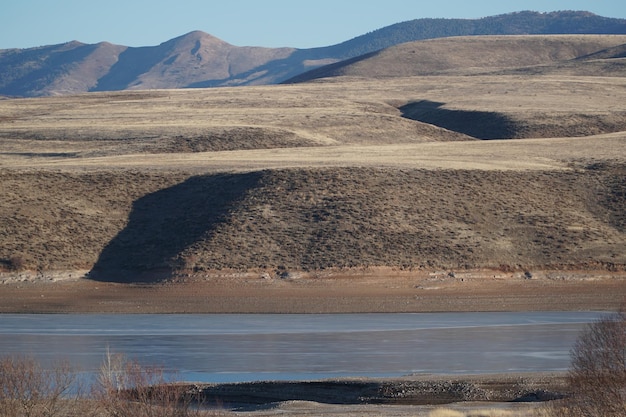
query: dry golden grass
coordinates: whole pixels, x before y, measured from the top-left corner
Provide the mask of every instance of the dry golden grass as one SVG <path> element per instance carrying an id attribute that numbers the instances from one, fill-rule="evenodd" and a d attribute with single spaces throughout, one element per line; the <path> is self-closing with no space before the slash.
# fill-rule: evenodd
<path id="1" fill-rule="evenodd" d="M 499 76 L 398 77 L 382 81 L 355 79 L 330 80 L 310 84 L 223 89 L 126 92 L 0 101 L 0 190 L 5 197 L 0 205 L 0 260 L 5 269 L 65 270 L 97 268 L 109 280 L 110 272 L 123 269 L 132 271 L 208 271 L 222 268 L 311 270 L 338 267 L 387 266 L 410 268 L 621 268 L 625 264 L 626 240 L 623 215 L 626 154 L 626 78 L 613 77 Z M 516 140 L 479 141 L 461 132 L 479 124 L 484 132 L 505 132 Z M 444 124 L 454 118 L 454 131 L 415 120 L 425 115 Z"/>
<path id="2" fill-rule="evenodd" d="M 459 144 L 457 140 L 470 138 L 462 134 L 402 117 L 401 106 L 425 100 L 444 104 L 434 112 L 442 118 L 454 111 L 466 118 L 465 125 L 475 125 L 472 112 L 499 115 L 514 126 L 512 136 L 525 138 L 587 136 L 626 130 L 626 82 L 624 78 L 578 77 L 429 77 L 366 81 L 329 82 L 306 85 L 238 88 L 232 89 L 106 93 L 55 98 L 0 101 L 0 164 L 5 167 L 94 168 L 124 167 L 181 169 L 208 172 L 316 165 L 391 165 L 462 168 L 466 163 L 468 168 L 542 168 L 558 166 L 564 160 L 590 155 L 622 157 L 624 136 L 620 134 L 583 141 L 485 142 Z"/>
<path id="3" fill-rule="evenodd" d="M 296 80 L 309 80 L 314 77 L 351 76 L 373 78 L 403 77 L 419 75 L 470 74 L 490 73 L 510 68 L 522 73 L 541 71 L 557 73 L 567 70 L 574 72 L 582 71 L 587 67 L 579 62 L 572 66 L 563 67 L 568 61 L 614 47 L 626 44 L 626 36 L 620 35 L 530 35 L 508 36 L 474 36 L 452 37 L 409 42 L 387 48 L 364 59 L 350 60 L 327 67 L 323 67 L 295 77 Z"/>
<path id="4" fill-rule="evenodd" d="M 260 87 L 104 93 L 19 100 L 0 100 L 0 278 L 8 282 L 1 293 L 1 312 L 242 312 L 293 313 L 503 310 L 611 309 L 623 302 L 626 246 L 626 77 L 566 75 L 546 66 L 537 77 L 525 71 L 496 75 L 413 77 L 368 80 L 356 77 L 326 80 L 308 84 Z M 93 279 L 124 281 L 173 277 L 187 282 L 161 285 L 123 285 L 83 280 L 75 282 L 13 283 L 13 277 L 48 277 L 91 270 Z M 421 416 L 530 416 L 536 408 L 494 409 L 465 405 L 436 410 L 420 409 Z M 336 410 L 314 405 L 301 415 L 360 415 L 365 409 Z M 373 408 L 371 415 L 413 415 L 416 409 Z M 479 141 L 469 135 L 502 132 L 504 140 Z M 570 63 L 567 71 L 575 75 L 581 67 Z"/>
<path id="5" fill-rule="evenodd" d="M 438 112 L 444 115 L 460 110 L 466 124 L 473 124 L 473 112 L 499 116 L 515 125 L 511 135 L 522 138 L 587 136 L 626 130 L 626 78 L 562 77 L 477 76 L 472 77 L 418 77 L 371 81 L 359 80 L 298 85 L 240 88 L 103 93 L 64 97 L 0 101 L 0 133 L 3 161 L 20 157 L 30 162 L 35 157 L 85 157 L 133 154 L 181 152 L 336 145 L 381 145 L 469 139 L 465 135 L 402 117 L 401 107 L 409 103 L 424 101 L 443 103 Z"/>
<path id="6" fill-rule="evenodd" d="M 336 267 L 382 266 L 435 269 L 446 268 L 592 268 L 626 264 L 624 203 L 625 171 L 623 165 L 578 165 L 572 169 L 540 170 L 420 169 L 335 167 L 270 170 L 236 174 L 191 175 L 184 172 L 160 171 L 108 171 L 66 172 L 1 170 L 0 188 L 4 197 L 0 212 L 3 221 L 1 257 L 5 266 L 36 270 L 67 270 L 96 268 L 104 280 L 119 275 L 119 270 L 129 270 L 134 276 L 140 271 L 174 270 L 259 269 L 313 270 Z"/>

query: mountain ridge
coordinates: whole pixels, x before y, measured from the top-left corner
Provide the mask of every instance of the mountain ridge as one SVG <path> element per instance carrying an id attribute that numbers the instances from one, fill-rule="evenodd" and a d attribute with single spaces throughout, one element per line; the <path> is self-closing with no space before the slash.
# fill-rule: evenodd
<path id="1" fill-rule="evenodd" d="M 588 12 L 566 11 L 543 13 L 524 11 L 476 19 L 416 19 L 384 27 L 335 45 L 308 49 L 235 46 L 202 31 L 193 31 L 154 46 L 131 47 L 103 42 L 88 45 L 78 41 L 25 49 L 0 49 L 0 95 L 22 97 L 58 95 L 95 91 L 110 91 L 131 89 L 182 88 L 271 84 L 279 83 L 316 68 L 348 59 L 352 59 L 399 44 L 417 40 L 456 36 L 529 34 L 626 34 L 626 19 L 606 18 Z"/>
<path id="2" fill-rule="evenodd" d="M 624 54 L 626 35 L 482 35 L 480 36 L 465 36 L 431 39 L 401 43 L 381 50 L 311 70 L 285 81 L 286 84 L 312 81 L 320 78 L 343 77 L 379 78 L 396 77 L 487 73 L 511 69 L 521 70 L 543 66 L 549 66 L 576 61 L 579 65 L 583 61 L 616 59 Z"/>

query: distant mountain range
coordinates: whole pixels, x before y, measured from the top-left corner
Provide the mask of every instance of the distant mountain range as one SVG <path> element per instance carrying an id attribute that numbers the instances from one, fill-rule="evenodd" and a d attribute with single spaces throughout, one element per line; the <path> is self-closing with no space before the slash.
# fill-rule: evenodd
<path id="1" fill-rule="evenodd" d="M 477 19 L 418 19 L 388 26 L 336 45 L 311 49 L 244 47 L 235 46 L 203 32 L 195 31 L 155 46 L 141 47 L 129 47 L 102 42 L 97 44 L 86 44 L 75 41 L 62 44 L 34 48 L 0 50 L 0 95 L 22 97 L 70 94 L 84 92 L 135 89 L 163 89 L 271 84 L 283 82 L 311 70 L 357 57 L 410 41 L 454 36 L 536 34 L 626 34 L 626 19 L 606 18 L 587 12 L 564 11 L 547 13 L 525 11 Z"/>

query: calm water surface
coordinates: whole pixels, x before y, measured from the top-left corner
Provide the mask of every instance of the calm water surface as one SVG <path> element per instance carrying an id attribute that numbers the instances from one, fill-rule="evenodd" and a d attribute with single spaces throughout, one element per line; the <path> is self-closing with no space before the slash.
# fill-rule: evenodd
<path id="1" fill-rule="evenodd" d="M 0 354 L 25 354 L 35 356 L 47 364 L 59 359 L 67 359 L 84 371 L 93 372 L 99 367 L 107 350 L 123 353 L 144 364 L 162 366 L 169 371 L 176 372 L 179 379 L 202 382 L 231 382 L 280 379 L 285 380 L 356 376 L 395 376 L 416 373 L 477 373 L 523 371 L 566 370 L 569 364 L 569 351 L 583 326 L 599 318 L 602 313 L 584 312 L 526 313 L 343 314 L 339 315 L 15 315 L 0 315 Z"/>

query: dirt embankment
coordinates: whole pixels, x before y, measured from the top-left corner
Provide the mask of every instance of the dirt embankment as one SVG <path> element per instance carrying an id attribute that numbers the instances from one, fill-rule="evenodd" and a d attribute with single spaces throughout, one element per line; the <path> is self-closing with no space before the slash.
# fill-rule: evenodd
<path id="1" fill-rule="evenodd" d="M 295 313 L 374 313 L 456 311 L 534 311 L 615 310 L 626 303 L 626 273 L 604 271 L 562 271 L 504 272 L 495 270 L 487 271 L 413 271 L 388 268 L 369 268 L 365 269 L 317 271 L 313 273 L 293 272 L 274 274 L 262 271 L 244 273 L 216 271 L 209 275 L 185 277 L 175 283 L 131 284 L 109 283 L 77 278 L 76 271 L 71 279 L 62 280 L 61 275 L 43 274 L 39 278 L 22 276 L 18 281 L 1 276 L 0 313 Z"/>

